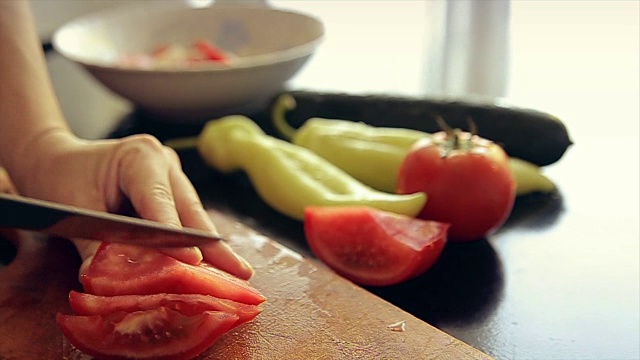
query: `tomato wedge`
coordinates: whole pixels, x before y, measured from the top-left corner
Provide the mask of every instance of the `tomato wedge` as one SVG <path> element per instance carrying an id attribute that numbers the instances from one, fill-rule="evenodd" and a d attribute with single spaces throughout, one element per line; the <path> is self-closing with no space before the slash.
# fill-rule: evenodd
<path id="1" fill-rule="evenodd" d="M 208 311 L 220 311 L 230 313 L 238 317 L 235 327 L 254 319 L 262 311 L 258 306 L 240 303 L 231 300 L 221 299 L 209 295 L 189 294 L 171 294 L 135 295 L 101 296 L 71 291 L 69 295 L 69 303 L 75 315 L 106 315 L 122 311 L 129 312 L 150 310 L 162 307 L 176 311 L 185 316 L 193 316 Z"/>
<path id="2" fill-rule="evenodd" d="M 204 262 L 197 265 L 187 264 L 153 249 L 113 243 L 102 243 L 86 272 L 81 277 L 81 282 L 86 292 L 91 294 L 108 296 L 117 295 L 142 295 L 162 293 L 187 294 L 198 294 L 209 295 L 248 304 L 256 305 L 265 301 L 265 297 L 247 281 L 239 279 Z"/>
<path id="3" fill-rule="evenodd" d="M 305 210 L 304 230 L 309 245 L 314 254 L 335 271 L 350 280 L 361 285 L 384 286 L 396 284 L 417 276 L 429 269 L 438 259 L 446 243 L 448 224 L 439 222 L 422 220 L 379 210 L 369 207 L 344 207 L 310 207 Z"/>
<path id="4" fill-rule="evenodd" d="M 120 359 L 125 358 L 148 359 L 191 359 L 210 347 L 218 338 L 234 326 L 238 319 L 236 315 L 223 312 L 209 311 L 193 316 L 186 316 L 164 307 L 158 309 L 132 312 L 119 312 L 108 315 L 79 316 L 58 314 L 56 319 L 59 326 L 69 341 L 77 348 L 87 354 L 102 359 Z"/>

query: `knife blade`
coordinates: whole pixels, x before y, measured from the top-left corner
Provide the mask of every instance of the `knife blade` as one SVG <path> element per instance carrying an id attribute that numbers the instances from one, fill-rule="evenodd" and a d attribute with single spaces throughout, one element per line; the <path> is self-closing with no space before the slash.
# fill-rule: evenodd
<path id="1" fill-rule="evenodd" d="M 14 228 L 38 232 L 70 239 L 75 238 L 130 244 L 151 247 L 178 247 L 202 245 L 212 241 L 225 240 L 209 232 L 188 228 L 178 228 L 152 221 L 126 216 L 91 210 L 15 195 L 0 193 L 0 228 Z"/>

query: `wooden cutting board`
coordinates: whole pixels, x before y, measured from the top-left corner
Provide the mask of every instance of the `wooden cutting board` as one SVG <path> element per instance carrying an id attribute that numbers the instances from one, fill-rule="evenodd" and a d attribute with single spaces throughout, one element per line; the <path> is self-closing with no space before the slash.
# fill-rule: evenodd
<path id="1" fill-rule="evenodd" d="M 486 355 L 343 279 L 315 259 L 306 258 L 242 224 L 232 217 L 213 210 L 209 211 L 221 232 L 236 250 L 254 265 L 257 273 L 251 281 L 268 299 L 263 305 L 263 312 L 255 320 L 228 333 L 198 359 L 428 359 L 490 359 Z M 16 258 L 0 270 L 0 359 L 88 359 L 64 339 L 55 322 L 55 313 L 60 312 L 71 313 L 66 298 L 71 289 L 82 290 L 76 278 L 80 260 L 72 244 L 66 240 L 38 238 L 30 233 L 20 232 L 3 235 L 5 243 L 0 249 L 10 249 L 6 241 L 13 243 L 17 250 Z M 387 326 L 405 321 L 405 331 L 393 331 Z"/>

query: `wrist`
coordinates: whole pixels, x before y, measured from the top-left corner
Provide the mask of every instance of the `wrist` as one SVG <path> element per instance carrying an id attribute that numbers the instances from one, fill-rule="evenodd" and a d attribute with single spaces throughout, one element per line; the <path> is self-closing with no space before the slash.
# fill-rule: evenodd
<path id="1" fill-rule="evenodd" d="M 48 181 L 50 172 L 57 162 L 56 158 L 58 158 L 75 146 L 81 141 L 66 128 L 51 127 L 39 132 L 15 147 L 13 152 L 7 157 L 5 157 L 6 164 L 5 165 L 19 193 L 24 195 L 37 197 L 39 183 Z"/>

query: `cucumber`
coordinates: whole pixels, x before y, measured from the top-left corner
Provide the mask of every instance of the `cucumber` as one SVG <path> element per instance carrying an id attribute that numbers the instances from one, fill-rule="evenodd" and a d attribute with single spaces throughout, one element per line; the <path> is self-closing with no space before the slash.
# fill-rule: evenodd
<path id="1" fill-rule="evenodd" d="M 295 127 L 301 126 L 307 119 L 315 117 L 358 121 L 381 127 L 403 127 L 428 132 L 436 132 L 441 130 L 436 120 L 440 116 L 453 128 L 468 129 L 468 118 L 477 124 L 478 134 L 501 145 L 510 156 L 519 158 L 540 166 L 552 164 L 560 159 L 572 143 L 566 127 L 561 120 L 550 114 L 532 109 L 498 105 L 491 103 L 479 103 L 468 101 L 453 101 L 424 98 L 407 98 L 382 95 L 358 95 L 343 93 L 324 93 L 308 91 L 290 91 L 296 102 L 296 108 L 287 113 L 287 122 Z M 258 120 L 267 133 L 276 133 L 266 119 Z M 277 97 L 271 105 L 276 105 Z"/>

